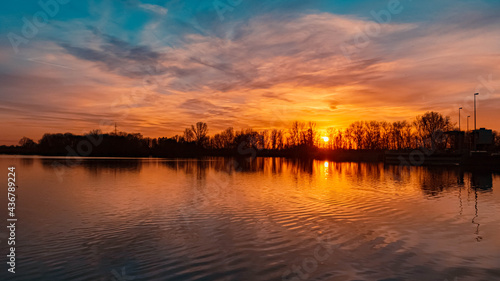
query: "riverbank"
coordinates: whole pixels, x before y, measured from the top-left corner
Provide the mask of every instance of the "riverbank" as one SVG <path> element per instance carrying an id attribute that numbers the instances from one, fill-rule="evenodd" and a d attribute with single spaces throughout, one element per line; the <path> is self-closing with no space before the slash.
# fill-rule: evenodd
<path id="1" fill-rule="evenodd" d="M 276 150 L 248 148 L 242 149 L 202 149 L 194 146 L 189 149 L 155 150 L 151 149 L 145 149 L 141 151 L 113 150 L 94 150 L 89 153 L 77 153 L 75 149 L 69 149 L 65 152 L 61 150 L 48 152 L 35 149 L 27 149 L 17 146 L 7 147 L 3 145 L 0 149 L 0 154 L 13 155 L 29 155 L 71 157 L 144 157 L 167 158 L 190 158 L 195 159 L 209 157 L 225 157 L 244 158 L 267 157 L 278 157 L 294 159 L 313 159 L 340 162 L 382 162 L 389 165 L 434 166 L 459 165 L 463 166 L 494 167 L 500 167 L 500 155 L 487 152 L 445 152 L 441 151 L 435 152 L 420 150 L 392 151 L 386 150 L 352 150 L 342 149 L 332 150 L 313 147 L 298 147 Z"/>
<path id="2" fill-rule="evenodd" d="M 226 150 L 222 149 L 218 150 L 193 148 L 192 150 L 182 151 L 181 150 L 141 152 L 130 152 L 120 153 L 96 151 L 86 155 L 80 155 L 73 153 L 66 153 L 60 152 L 50 153 L 33 150 L 22 149 L 21 147 L 0 147 L 0 154 L 15 155 L 63 156 L 102 157 L 148 157 L 171 158 L 191 158 L 214 157 L 235 157 L 239 158 L 254 157 L 275 157 L 326 160 L 340 162 L 384 162 L 384 150 L 328 150 L 315 148 L 311 149 L 299 147 L 280 150 L 254 149 Z"/>
<path id="3" fill-rule="evenodd" d="M 415 150 L 411 151 L 384 151 L 384 164 L 399 165 L 424 166 L 456 166 L 456 165 L 472 167 L 500 167 L 500 155 L 485 151 L 475 151 L 453 152 L 435 152 L 419 150 Z"/>

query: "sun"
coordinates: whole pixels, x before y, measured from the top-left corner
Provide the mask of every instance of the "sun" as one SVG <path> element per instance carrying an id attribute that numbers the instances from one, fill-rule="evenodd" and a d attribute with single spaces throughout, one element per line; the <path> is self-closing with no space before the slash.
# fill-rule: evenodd
<path id="1" fill-rule="evenodd" d="M 323 138 L 322 136 L 322 138 L 324 142 L 328 142 L 329 141 L 329 137 L 324 136 Z"/>

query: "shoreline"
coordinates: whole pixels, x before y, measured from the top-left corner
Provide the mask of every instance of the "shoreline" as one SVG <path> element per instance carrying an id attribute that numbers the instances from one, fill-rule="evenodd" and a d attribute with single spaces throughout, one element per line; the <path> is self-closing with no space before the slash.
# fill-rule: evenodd
<path id="1" fill-rule="evenodd" d="M 491 155 L 485 152 L 481 154 L 469 156 L 469 153 L 447 152 L 437 152 L 427 155 L 420 153 L 420 157 L 417 152 L 421 152 L 420 150 L 402 151 L 380 150 L 330 150 L 318 149 L 310 151 L 297 149 L 288 149 L 290 150 L 276 151 L 262 150 L 244 154 L 240 154 L 234 151 L 217 151 L 209 150 L 188 154 L 169 153 L 129 155 L 104 154 L 82 155 L 54 154 L 30 152 L 18 153 L 20 151 L 11 151 L 11 153 L 5 153 L 5 151 L 0 151 L 0 156 L 37 156 L 41 158 L 66 159 L 70 158 L 91 159 L 112 159 L 116 160 L 129 159 L 148 159 L 152 158 L 161 159 L 201 159 L 213 157 L 235 158 L 238 159 L 262 157 L 263 158 L 280 158 L 306 160 L 323 160 L 337 162 L 380 163 L 388 165 L 417 166 L 452 166 L 475 167 L 500 169 L 500 155 Z"/>

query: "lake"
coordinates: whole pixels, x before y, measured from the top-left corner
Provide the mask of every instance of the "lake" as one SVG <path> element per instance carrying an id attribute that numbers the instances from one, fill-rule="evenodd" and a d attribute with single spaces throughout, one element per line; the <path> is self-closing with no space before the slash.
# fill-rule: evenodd
<path id="1" fill-rule="evenodd" d="M 403 167 L 369 163 L 339 163 L 324 161 L 302 161 L 277 158 L 258 158 L 251 161 L 216 158 L 201 160 L 166 159 L 62 158 L 18 156 L 0 156 L 4 189 L 1 199 L 5 224 L 0 233 L 3 267 L 0 276 L 2 280 L 173 280 L 482 280 L 498 280 L 500 276 L 500 176 L 495 172 L 462 170 L 458 167 Z M 18 186 L 16 193 L 16 274 L 8 273 L 6 263 L 7 247 L 7 175 L 9 166 L 15 166 Z"/>

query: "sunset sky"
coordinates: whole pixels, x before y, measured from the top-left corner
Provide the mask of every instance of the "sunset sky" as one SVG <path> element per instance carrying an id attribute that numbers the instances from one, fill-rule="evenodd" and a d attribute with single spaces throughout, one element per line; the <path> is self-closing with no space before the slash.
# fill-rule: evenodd
<path id="1" fill-rule="evenodd" d="M 453 0 L 431 1 L 318 1 L 183 0 L 175 1 L 69 1 L 41 0 L 48 5 L 42 8 L 37 1 L 4 1 L 0 10 L 0 144 L 16 144 L 23 135 L 38 140 L 45 133 L 69 132 L 77 134 L 99 128 L 106 132 L 115 129 L 105 124 L 117 123 L 120 131 L 139 132 L 148 137 L 171 136 L 182 133 L 186 127 L 198 121 L 207 122 L 210 135 L 228 127 L 262 129 L 288 127 L 292 120 L 315 121 L 320 129 L 331 127 L 341 128 L 356 120 L 411 120 L 416 115 L 432 110 L 451 116 L 458 127 L 458 108 L 462 105 L 462 130 L 466 127 L 466 115 L 473 115 L 473 93 L 478 91 L 478 126 L 500 130 L 500 1 L 461 1 Z"/>

